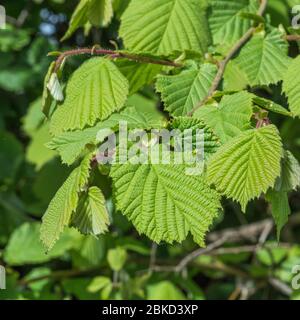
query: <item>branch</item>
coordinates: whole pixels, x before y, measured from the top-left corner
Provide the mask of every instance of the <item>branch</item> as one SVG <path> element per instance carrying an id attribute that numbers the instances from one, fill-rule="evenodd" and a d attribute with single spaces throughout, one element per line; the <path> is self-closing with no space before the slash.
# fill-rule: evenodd
<path id="1" fill-rule="evenodd" d="M 243 36 L 231 49 L 228 54 L 219 64 L 219 66 L 217 74 L 205 98 L 198 103 L 188 115 L 189 116 L 191 116 L 202 106 L 211 98 L 219 86 L 220 83 L 222 79 L 228 63 L 245 44 L 247 43 L 254 33 L 256 29 L 255 27 L 251 27 Z M 267 6 L 267 0 L 261 0 L 261 3 L 259 9 L 257 13 L 258 16 L 263 16 Z"/>
<path id="2" fill-rule="evenodd" d="M 300 41 L 300 35 L 285 35 L 284 38 L 285 40 L 290 41 Z"/>
<path id="3" fill-rule="evenodd" d="M 252 240 L 256 238 L 258 238 L 256 237 L 262 234 L 262 233 L 268 226 L 273 227 L 274 223 L 272 219 L 265 219 L 265 220 L 236 228 L 231 228 L 216 232 L 210 233 L 208 236 L 208 241 L 213 242 L 220 238 L 226 236 L 228 240 L 228 242 L 235 242 L 247 240 Z"/>
<path id="4" fill-rule="evenodd" d="M 81 48 L 77 49 L 66 51 L 60 54 L 56 61 L 54 72 L 57 72 L 63 62 L 67 57 L 74 56 L 82 55 L 84 54 L 93 56 L 104 55 L 110 56 L 112 58 L 123 58 L 134 61 L 142 63 L 161 65 L 173 67 L 182 67 L 182 64 L 177 63 L 173 61 L 152 58 L 147 56 L 143 56 L 135 54 L 127 53 L 119 51 L 103 49 L 87 48 Z"/>
<path id="5" fill-rule="evenodd" d="M 237 228 L 224 230 L 225 231 L 211 233 L 208 237 L 208 239 L 211 243 L 205 248 L 201 248 L 194 251 L 189 254 L 185 257 L 175 266 L 156 266 L 152 269 L 155 271 L 176 272 L 180 272 L 191 262 L 198 257 L 202 255 L 208 254 L 215 255 L 224 253 L 229 252 L 233 252 L 235 253 L 243 251 L 241 250 L 246 250 L 246 252 L 253 252 L 257 249 L 257 245 L 249 247 L 229 248 L 225 249 L 220 249 L 221 246 L 227 242 L 237 242 L 245 240 L 253 240 L 253 238 L 256 238 L 262 234 L 266 230 L 270 230 L 274 225 L 272 219 L 267 219 L 260 222 Z"/>

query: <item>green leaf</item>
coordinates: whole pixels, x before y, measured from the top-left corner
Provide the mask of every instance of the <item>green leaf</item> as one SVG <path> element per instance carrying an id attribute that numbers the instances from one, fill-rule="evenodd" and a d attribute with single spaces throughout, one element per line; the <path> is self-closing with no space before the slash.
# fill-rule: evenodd
<path id="1" fill-rule="evenodd" d="M 113 14 L 112 0 L 80 0 L 80 1 L 72 15 L 68 30 L 64 36 L 61 40 L 61 42 L 71 37 L 76 30 L 80 27 L 84 27 L 89 21 L 93 25 L 99 27 L 104 27 L 108 25 L 111 21 Z"/>
<path id="2" fill-rule="evenodd" d="M 204 160 L 208 159 L 211 155 L 215 153 L 220 146 L 219 138 L 213 132 L 202 120 L 189 117 L 178 117 L 173 120 L 171 124 L 172 129 L 179 129 L 182 133 L 182 137 L 184 140 L 184 131 L 189 129 L 193 131 L 193 147 L 197 148 L 196 142 L 196 138 L 195 136 L 198 129 L 198 135 L 200 132 L 203 136 Z M 201 144 L 202 147 L 202 141 Z"/>
<path id="3" fill-rule="evenodd" d="M 13 266 L 21 266 L 25 264 L 35 264 L 47 262 L 55 258 L 59 258 L 67 251 L 74 247 L 74 244 L 78 238 L 79 234 L 75 231 L 69 230 L 63 234 L 61 238 L 55 245 L 49 254 L 45 254 L 43 246 L 39 239 L 40 229 L 40 223 L 25 223 L 15 230 L 10 239 L 5 251 L 4 257 L 6 262 Z"/>
<path id="4" fill-rule="evenodd" d="M 291 60 L 288 56 L 288 44 L 283 38 L 283 34 L 278 30 L 275 29 L 266 35 L 264 31 L 255 34 L 252 38 L 241 50 L 236 59 L 234 59 L 235 62 L 245 74 L 248 80 L 248 82 L 251 86 L 275 84 L 281 80 L 287 69 Z"/>
<path id="5" fill-rule="evenodd" d="M 276 266 L 277 265 L 281 262 L 282 262 L 285 257 L 286 257 L 288 253 L 288 249 L 286 248 L 281 247 L 277 246 L 279 247 L 267 248 L 263 248 L 257 251 L 257 257 L 260 262 L 268 266 L 273 267 L 275 263 Z M 268 244 L 267 242 L 266 246 Z"/>
<path id="6" fill-rule="evenodd" d="M 66 89 L 66 98 L 62 105 L 55 111 L 51 120 L 51 131 L 55 136 L 64 131 L 78 129 L 82 129 L 86 126 L 93 126 L 97 120 L 103 120 L 110 116 L 114 111 L 118 111 L 123 107 L 128 95 L 128 81 L 120 72 L 112 62 L 104 58 L 93 58 L 84 63 L 81 67 L 76 70 L 68 82 Z"/>
<path id="7" fill-rule="evenodd" d="M 230 60 L 230 61 L 227 65 L 223 78 L 223 90 L 226 91 L 239 91 L 243 90 L 247 87 L 248 83 L 248 81 L 246 75 L 235 61 L 236 60 Z"/>
<path id="8" fill-rule="evenodd" d="M 102 276 L 97 276 L 99 277 L 94 278 L 90 284 L 87 289 L 88 291 L 94 293 L 100 291 L 106 287 L 112 284 L 110 278 Z"/>
<path id="9" fill-rule="evenodd" d="M 23 126 L 22 127 L 23 130 L 27 135 L 32 136 L 40 126 L 43 122 L 45 118 L 41 110 L 42 99 L 38 97 L 35 101 L 30 104 L 27 113 L 22 119 Z"/>
<path id="10" fill-rule="evenodd" d="M 55 66 L 55 62 L 52 62 L 50 65 L 44 80 L 44 85 L 42 98 L 42 102 L 41 107 L 42 105 L 42 111 L 45 115 L 47 118 L 49 115 L 49 114 L 51 106 L 53 100 L 50 92 L 48 88 L 48 84 L 50 80 L 50 78 L 53 72 Z"/>
<path id="11" fill-rule="evenodd" d="M 281 167 L 281 174 L 279 178 L 277 180 L 275 186 L 275 190 L 278 191 L 283 192 L 287 192 L 295 190 L 300 186 L 300 165 L 298 161 L 289 150 L 284 150 L 284 156 L 282 160 Z"/>
<path id="12" fill-rule="evenodd" d="M 50 160 L 54 158 L 56 154 L 54 151 L 48 149 L 45 145 L 50 141 L 51 137 L 49 131 L 49 123 L 44 123 L 41 127 L 36 130 L 32 135 L 32 139 L 30 142 L 26 151 L 26 157 L 27 161 L 31 163 L 36 165 L 37 169 L 41 168 L 42 166 Z"/>
<path id="13" fill-rule="evenodd" d="M 67 39 L 72 36 L 72 35 L 76 30 L 77 29 L 85 25 L 87 21 L 87 17 L 89 9 L 89 6 L 90 0 L 80 0 L 73 14 L 72 15 L 70 22 L 69 27 L 66 33 L 61 40 L 62 41 L 66 40 Z"/>
<path id="14" fill-rule="evenodd" d="M 116 64 L 119 69 L 129 82 L 129 93 L 130 95 L 136 92 L 140 89 L 146 85 L 150 84 L 158 73 L 162 70 L 162 66 L 158 65 L 138 63 L 134 61 L 124 60 L 126 59 L 121 59 L 116 62 Z"/>
<path id="15" fill-rule="evenodd" d="M 0 151 L 1 149 L 0 158 L 0 181 L 1 185 L 7 183 L 12 183 L 15 178 L 19 168 L 23 161 L 23 149 L 22 145 L 12 134 L 5 132 L 0 132 Z"/>
<path id="16" fill-rule="evenodd" d="M 81 243 L 76 250 L 73 250 L 73 254 L 72 259 L 74 267 L 83 268 L 89 268 L 97 266 L 105 259 L 106 251 L 105 238 L 101 236 L 97 237 L 93 236 L 83 236 Z"/>
<path id="17" fill-rule="evenodd" d="M 92 0 L 89 7 L 88 18 L 91 24 L 95 26 L 102 27 L 106 27 L 111 22 L 113 15 L 113 8 L 112 4 L 113 0 Z"/>
<path id="18" fill-rule="evenodd" d="M 95 235 L 99 235 L 104 233 L 108 231 L 108 225 L 110 224 L 108 212 L 105 204 L 105 200 L 104 196 L 99 188 L 95 187 L 91 187 L 86 193 L 82 195 L 79 201 L 77 209 L 72 218 L 71 224 L 82 233 L 88 235 L 88 234 Z"/>
<path id="19" fill-rule="evenodd" d="M 66 226 L 68 226 L 71 220 L 72 213 L 76 210 L 80 193 L 85 187 L 88 181 L 90 173 L 90 162 L 91 154 L 85 157 L 80 166 L 73 170 L 71 174 L 62 186 L 57 192 L 49 205 L 48 209 L 43 217 L 41 229 L 41 235 L 40 237 L 48 252 L 53 246 Z"/>
<path id="20" fill-rule="evenodd" d="M 156 90 L 161 93 L 163 101 L 165 105 L 165 109 L 174 116 L 185 116 L 194 108 L 196 104 L 205 98 L 210 88 L 217 71 L 216 66 L 211 64 L 202 64 L 199 69 L 196 65 L 192 65 L 191 68 L 183 71 L 179 74 L 174 76 L 165 76 L 163 75 L 159 76 L 156 85 Z"/>
<path id="21" fill-rule="evenodd" d="M 109 264 L 112 270 L 116 271 L 120 271 L 123 267 L 127 259 L 127 254 L 126 250 L 120 247 L 118 247 L 114 249 L 111 249 L 108 251 L 107 258 Z"/>
<path id="22" fill-rule="evenodd" d="M 214 131 L 220 138 L 222 143 L 226 143 L 228 141 L 232 138 L 240 134 L 241 132 L 251 128 L 250 120 L 252 116 L 253 112 L 252 107 L 252 95 L 246 92 L 240 92 L 232 95 L 224 96 L 221 101 L 218 105 L 206 105 L 201 107 L 194 113 L 193 117 L 201 119 L 214 130 Z"/>
<path id="23" fill-rule="evenodd" d="M 287 116 L 292 116 L 291 112 L 290 112 L 286 109 L 280 105 L 270 100 L 253 95 L 253 102 L 257 105 L 261 107 L 261 108 L 269 111 Z"/>
<path id="24" fill-rule="evenodd" d="M 247 13 L 256 13 L 258 8 L 258 2 L 255 0 L 211 0 L 211 12 L 209 18 L 209 24 L 212 31 L 214 44 L 220 44 L 221 48 L 223 46 L 230 48 L 232 44 L 241 38 L 251 26 L 252 22 L 246 19 L 243 19 L 240 15 L 242 12 Z"/>
<path id="25" fill-rule="evenodd" d="M 266 192 L 269 188 L 274 186 L 276 179 L 280 174 L 281 169 L 280 164 L 283 151 L 280 137 L 277 129 L 273 124 L 262 128 L 245 131 L 222 146 L 216 154 L 212 156 L 208 165 L 207 179 L 211 184 L 215 185 L 216 189 L 226 196 L 240 203 L 244 212 L 248 202 Z"/>
<path id="26" fill-rule="evenodd" d="M 94 127 L 86 129 L 82 131 L 65 132 L 53 138 L 51 142 L 47 144 L 47 147 L 53 150 L 57 150 L 62 158 L 62 162 L 70 165 L 76 160 L 88 145 L 95 145 L 102 142 L 97 135 L 100 130 L 109 129 L 116 131 L 118 130 L 119 121 L 126 121 L 129 129 L 143 129 L 160 128 L 164 126 L 165 124 L 162 114 L 161 114 L 153 108 L 149 108 L 145 105 L 148 99 L 139 99 L 141 104 L 134 107 L 127 107 L 120 113 L 115 113 L 105 120 Z M 132 99 L 134 95 L 128 100 L 128 104 L 131 104 Z"/>
<path id="27" fill-rule="evenodd" d="M 121 19 L 120 35 L 123 39 L 126 48 L 131 50 L 149 52 L 160 55 L 168 55 L 176 51 L 181 51 L 190 50 L 205 53 L 210 41 L 210 37 L 208 27 L 206 20 L 206 6 L 203 2 L 196 0 L 184 1 L 186 0 L 132 0 Z"/>
<path id="28" fill-rule="evenodd" d="M 113 180 L 114 193 L 117 209 L 121 211 L 134 225 L 139 233 L 147 235 L 153 241 L 158 242 L 165 241 L 169 243 L 178 242 L 182 242 L 187 236 L 190 231 L 193 235 L 195 242 L 204 247 L 204 236 L 216 216 L 220 207 L 219 196 L 214 190 L 210 189 L 202 176 L 190 176 L 186 174 L 185 167 L 181 165 L 140 165 L 124 164 L 122 165 L 113 165 L 110 174 Z"/>
<path id="29" fill-rule="evenodd" d="M 162 281 L 157 283 L 147 286 L 147 299 L 150 300 L 182 300 L 186 299 L 182 292 L 172 283 L 169 281 Z"/>
<path id="30" fill-rule="evenodd" d="M 300 77 L 299 73 L 300 63 L 300 56 L 299 56 L 293 60 L 289 66 L 286 73 L 284 74 L 283 81 L 283 90 L 286 94 L 288 98 L 289 106 L 290 109 L 294 115 L 300 117 Z"/>
<path id="31" fill-rule="evenodd" d="M 280 234 L 282 229 L 288 221 L 288 218 L 291 213 L 291 210 L 289 204 L 287 192 L 278 192 L 274 190 L 269 190 L 266 196 L 266 198 L 269 203 L 270 201 L 272 214 L 277 227 L 277 239 L 279 242 L 280 236 Z"/>

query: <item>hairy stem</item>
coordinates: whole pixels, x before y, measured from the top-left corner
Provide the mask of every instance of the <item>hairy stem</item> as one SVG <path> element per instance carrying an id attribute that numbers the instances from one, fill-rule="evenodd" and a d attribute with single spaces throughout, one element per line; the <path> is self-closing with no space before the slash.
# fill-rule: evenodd
<path id="1" fill-rule="evenodd" d="M 182 65 L 173 61 L 167 60 L 158 59 L 145 56 L 138 55 L 130 53 L 127 53 L 119 51 L 104 49 L 84 48 L 75 49 L 66 51 L 60 54 L 56 61 L 54 72 L 57 72 L 65 59 L 71 56 L 85 55 L 98 56 L 105 55 L 109 56 L 114 59 L 117 58 L 123 58 L 141 63 L 145 63 L 152 64 L 168 66 L 173 67 L 182 67 Z"/>
<path id="2" fill-rule="evenodd" d="M 239 40 L 231 49 L 227 55 L 219 64 L 219 66 L 218 71 L 214 80 L 207 94 L 204 99 L 199 102 L 187 116 L 191 116 L 202 106 L 211 98 L 217 89 L 222 79 L 228 63 L 245 44 L 250 40 L 256 29 L 255 27 L 251 27 Z M 263 0 L 259 1 L 261 2 L 259 9 L 257 13 L 258 16 L 263 16 L 267 6 L 267 0 Z"/>

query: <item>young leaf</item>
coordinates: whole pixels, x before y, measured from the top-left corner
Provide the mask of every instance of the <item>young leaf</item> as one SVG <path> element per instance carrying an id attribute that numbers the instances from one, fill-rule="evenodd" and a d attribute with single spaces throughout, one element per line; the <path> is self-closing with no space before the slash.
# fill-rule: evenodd
<path id="1" fill-rule="evenodd" d="M 240 92 L 232 95 L 224 96 L 221 101 L 218 105 L 206 105 L 201 107 L 194 113 L 194 117 L 201 119 L 214 130 L 214 131 L 220 138 L 222 143 L 226 143 L 228 141 L 232 138 L 240 134 L 241 132 L 251 128 L 250 120 L 252 116 L 253 112 L 252 107 L 252 97 L 250 93 L 244 92 Z"/>
<path id="2" fill-rule="evenodd" d="M 196 65 L 192 65 L 191 68 L 183 71 L 179 74 L 174 76 L 165 76 L 163 75 L 159 76 L 156 85 L 156 90 L 162 94 L 162 99 L 165 104 L 165 109 L 170 112 L 174 116 L 185 116 L 194 108 L 196 104 L 206 96 L 216 74 L 217 70 L 216 66 L 211 64 L 202 64 L 199 69 Z"/>
<path id="3" fill-rule="evenodd" d="M 215 153 L 220 146 L 219 138 L 212 131 L 202 120 L 189 117 L 179 117 L 174 119 L 172 123 L 171 122 L 172 129 L 179 129 L 183 134 L 185 129 L 186 130 L 188 129 L 193 130 L 193 145 L 197 148 L 195 136 L 197 130 L 202 132 L 203 137 L 203 141 L 197 143 L 203 143 L 204 159 L 208 159 L 211 155 Z"/>
<path id="4" fill-rule="evenodd" d="M 139 233 L 147 235 L 153 241 L 158 242 L 165 241 L 169 243 L 178 242 L 182 242 L 187 236 L 190 231 L 193 236 L 195 242 L 204 247 L 204 240 L 205 234 L 217 215 L 220 207 L 220 202 L 219 195 L 214 190 L 210 189 L 206 182 L 202 176 L 188 176 L 185 171 L 185 167 L 181 165 L 140 165 L 124 164 L 122 165 L 113 165 L 110 174 L 113 180 L 114 194 L 116 201 L 117 208 L 132 221 Z"/>
<path id="5" fill-rule="evenodd" d="M 215 185 L 216 189 L 226 196 L 240 203 L 244 212 L 248 202 L 266 192 L 269 188 L 274 186 L 276 179 L 280 174 L 281 169 L 280 164 L 282 156 L 282 143 L 277 129 L 273 124 L 262 128 L 245 131 L 222 146 L 217 153 L 213 155 L 208 164 L 207 178 L 210 183 Z"/>
<path id="6" fill-rule="evenodd" d="M 79 194 L 88 182 L 90 171 L 90 155 L 83 160 L 79 167 L 74 170 L 62 186 L 57 192 L 51 202 L 42 220 L 41 233 L 41 240 L 48 251 L 52 248 L 55 243 L 64 229 L 70 222 L 72 214 L 76 209 L 78 204 Z"/>
<path id="7" fill-rule="evenodd" d="M 289 66 L 287 71 L 284 75 L 283 80 L 283 90 L 286 94 L 288 98 L 289 106 L 290 109 L 294 115 L 300 117 L 300 76 L 299 72 L 300 64 L 300 56 L 299 56 L 293 60 Z"/>
<path id="8" fill-rule="evenodd" d="M 209 19 L 210 27 L 212 31 L 214 44 L 219 44 L 222 46 L 230 47 L 233 43 L 240 39 L 251 26 L 252 22 L 250 20 L 244 19 L 240 16 L 241 12 L 247 13 L 256 13 L 258 8 L 258 2 L 255 0 L 211 0 L 211 13 Z"/>
<path id="9" fill-rule="evenodd" d="M 291 213 L 291 210 L 289 205 L 288 196 L 286 192 L 280 192 L 273 190 L 269 190 L 266 196 L 267 201 L 269 201 L 271 205 L 272 214 L 277 227 L 277 238 L 279 242 L 281 230 L 288 221 L 288 218 Z"/>
<path id="10" fill-rule="evenodd" d="M 60 84 L 57 73 L 55 73 L 53 72 L 50 77 L 49 81 L 47 85 L 47 89 L 48 89 L 52 97 L 57 101 L 63 101 L 64 97 L 63 94 L 63 90 Z"/>
<path id="11" fill-rule="evenodd" d="M 76 70 L 68 82 L 66 89 L 66 98 L 62 105 L 54 112 L 51 121 L 51 131 L 55 136 L 64 131 L 78 129 L 82 129 L 86 126 L 93 126 L 97 120 L 103 120 L 110 116 L 115 111 L 119 110 L 123 107 L 128 95 L 128 81 L 120 72 L 112 62 L 104 58 L 93 58 L 84 63 L 81 67 Z"/>
<path id="12" fill-rule="evenodd" d="M 288 48 L 287 41 L 283 40 L 282 33 L 275 29 L 265 36 L 265 32 L 261 32 L 254 35 L 250 41 L 242 48 L 238 56 L 234 61 L 246 75 L 248 82 L 251 86 L 275 84 L 281 80 L 289 65 L 291 59 L 287 56 Z"/>
<path id="13" fill-rule="evenodd" d="M 104 233 L 108 231 L 108 225 L 110 224 L 109 217 L 106 207 L 105 203 L 105 199 L 100 189 L 96 187 L 91 187 L 88 192 L 81 196 L 80 201 L 79 199 L 78 207 L 72 218 L 71 224 L 82 233 L 86 235 L 91 234 L 96 236 Z"/>
<path id="14" fill-rule="evenodd" d="M 53 72 L 55 66 L 55 62 L 51 62 L 50 66 L 44 80 L 44 85 L 42 99 L 42 110 L 46 117 L 50 116 L 49 115 L 50 110 L 52 102 L 52 97 L 48 88 L 48 84 L 50 80 L 51 75 Z"/>
<path id="15" fill-rule="evenodd" d="M 160 55 L 169 55 L 176 51 L 181 51 L 190 50 L 202 52 L 206 52 L 210 41 L 210 37 L 208 27 L 206 20 L 206 8 L 202 1 L 194 0 L 167 0 L 163 1 L 159 0 L 132 0 L 121 19 L 120 35 L 123 39 L 126 48 L 132 50 L 149 52 Z"/>

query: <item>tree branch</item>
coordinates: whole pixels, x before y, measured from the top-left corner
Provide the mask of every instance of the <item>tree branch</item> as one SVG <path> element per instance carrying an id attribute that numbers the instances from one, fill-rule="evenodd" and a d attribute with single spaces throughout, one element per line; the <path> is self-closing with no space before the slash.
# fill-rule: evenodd
<path id="1" fill-rule="evenodd" d="M 255 27 L 251 27 L 240 39 L 231 49 L 227 55 L 219 64 L 219 66 L 218 71 L 214 80 L 208 92 L 208 93 L 203 100 L 202 100 L 194 107 L 192 111 L 188 113 L 188 116 L 191 116 L 202 106 L 211 98 L 217 89 L 222 79 L 228 63 L 245 44 L 247 43 L 254 33 L 256 29 Z M 261 3 L 259 9 L 257 13 L 258 16 L 263 16 L 267 6 L 267 0 L 261 0 Z"/>
<path id="2" fill-rule="evenodd" d="M 300 41 L 300 35 L 285 35 L 284 38 L 285 40 L 290 41 Z"/>
<path id="3" fill-rule="evenodd" d="M 66 51 L 60 54 L 56 61 L 54 72 L 58 71 L 61 65 L 66 58 L 72 56 L 84 55 L 84 54 L 93 56 L 97 56 L 106 55 L 112 58 L 123 58 L 134 61 L 142 63 L 161 65 L 173 67 L 182 67 L 182 64 L 177 63 L 173 61 L 153 58 L 147 56 L 143 56 L 135 54 L 127 53 L 115 50 L 102 49 L 88 48 L 80 48 Z"/>

